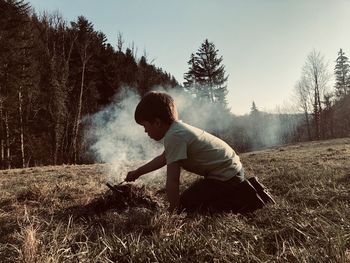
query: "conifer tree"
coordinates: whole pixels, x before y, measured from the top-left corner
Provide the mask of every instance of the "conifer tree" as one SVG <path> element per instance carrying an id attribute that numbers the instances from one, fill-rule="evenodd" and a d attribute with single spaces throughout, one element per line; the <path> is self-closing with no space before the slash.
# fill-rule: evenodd
<path id="1" fill-rule="evenodd" d="M 253 115 L 259 114 L 258 113 L 259 111 L 254 101 L 252 103 L 251 110 L 250 114 Z"/>
<path id="2" fill-rule="evenodd" d="M 195 54 L 191 54 L 191 58 L 188 62 L 189 68 L 188 72 L 184 74 L 185 81 L 184 84 L 185 88 L 191 92 L 196 97 L 201 100 L 206 100 L 215 103 L 219 103 L 227 109 L 227 100 L 226 102 L 227 88 L 226 83 L 228 78 L 225 72 L 225 68 L 222 64 L 223 57 L 218 57 L 218 51 L 213 42 L 209 42 L 207 38 Z"/>
<path id="3" fill-rule="evenodd" d="M 340 99 L 346 97 L 346 95 L 350 94 L 350 69 L 349 60 L 345 55 L 345 54 L 341 48 L 338 53 L 338 56 L 336 60 L 336 63 L 334 72 L 336 81 L 335 83 L 336 95 L 338 99 Z"/>

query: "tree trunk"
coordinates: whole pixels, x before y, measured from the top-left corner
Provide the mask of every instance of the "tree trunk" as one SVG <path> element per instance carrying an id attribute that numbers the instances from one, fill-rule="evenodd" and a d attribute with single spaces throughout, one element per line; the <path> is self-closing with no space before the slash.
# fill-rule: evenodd
<path id="1" fill-rule="evenodd" d="M 305 116 L 307 127 L 308 139 L 310 142 L 312 138 L 311 137 L 310 124 L 309 119 L 309 115 L 307 111 L 305 111 Z"/>
<path id="2" fill-rule="evenodd" d="M 25 156 L 24 141 L 24 137 L 23 120 L 22 103 L 23 103 L 21 87 L 20 86 L 18 94 L 19 104 L 19 108 L 20 126 L 20 136 L 21 152 L 22 164 L 22 168 L 25 168 L 26 165 L 25 160 Z"/>
<path id="3" fill-rule="evenodd" d="M 63 136 L 62 139 L 62 144 L 61 151 L 60 155 L 62 159 L 62 162 L 67 163 L 71 162 L 70 161 L 70 151 L 71 141 L 69 141 L 69 130 L 70 132 L 69 125 L 70 123 L 69 118 L 66 118 L 66 123 Z"/>
<path id="4" fill-rule="evenodd" d="M 5 113 L 5 123 L 6 139 L 6 154 L 7 168 L 10 169 L 11 169 L 11 161 L 10 140 L 10 135 L 8 119 L 8 113 Z"/>
<path id="5" fill-rule="evenodd" d="M 1 98 L 0 99 L 0 126 L 1 142 L 1 156 L 0 167 L 1 169 L 4 168 L 5 154 L 5 144 L 4 146 L 5 141 L 3 137 L 4 136 L 3 125 L 3 102 Z"/>
<path id="6" fill-rule="evenodd" d="M 75 165 L 77 161 L 77 150 L 78 152 L 77 146 L 77 142 L 79 131 L 81 115 L 82 107 L 82 102 L 84 87 L 85 69 L 86 65 L 86 61 L 83 61 L 82 72 L 81 81 L 80 92 L 78 102 L 78 108 L 77 117 L 76 117 L 74 133 L 73 138 L 73 161 Z"/>
<path id="7" fill-rule="evenodd" d="M 318 141 L 321 137 L 321 114 L 320 101 L 320 97 L 318 83 L 318 78 L 317 74 L 314 74 L 315 87 L 314 90 L 314 112 L 315 126 L 316 138 Z"/>
<path id="8" fill-rule="evenodd" d="M 76 35 L 70 40 L 70 44 L 66 55 L 66 48 L 65 44 L 62 45 L 62 49 L 60 55 L 62 61 L 62 69 L 61 78 L 59 84 L 60 89 L 58 92 L 61 100 L 64 106 L 59 107 L 57 116 L 56 114 L 54 133 L 54 144 L 53 161 L 55 166 L 59 161 L 60 163 L 64 162 L 64 147 L 65 149 L 64 143 L 65 139 L 64 137 L 67 127 L 65 127 L 65 123 L 67 119 L 67 113 L 66 102 L 68 94 L 67 88 L 67 84 L 69 76 L 69 63 L 71 55 L 76 38 Z M 63 34 L 62 42 L 64 43 L 65 39 Z"/>
<path id="9" fill-rule="evenodd" d="M 54 141 L 55 139 L 54 145 L 55 143 L 54 147 L 53 160 L 53 165 L 57 165 L 57 160 L 59 148 L 59 143 L 60 141 L 58 137 L 58 131 L 57 131 L 59 128 L 57 122 L 55 125 L 55 136 Z"/>

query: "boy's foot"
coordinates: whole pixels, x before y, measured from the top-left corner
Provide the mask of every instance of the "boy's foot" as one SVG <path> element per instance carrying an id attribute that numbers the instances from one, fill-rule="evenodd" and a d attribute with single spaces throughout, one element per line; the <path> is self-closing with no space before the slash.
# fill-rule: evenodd
<path id="1" fill-rule="evenodd" d="M 276 203 L 275 201 L 265 186 L 260 183 L 257 178 L 258 177 L 252 177 L 247 180 L 253 185 L 253 186 L 256 190 L 258 194 L 265 203 L 271 203 L 275 204 Z"/>

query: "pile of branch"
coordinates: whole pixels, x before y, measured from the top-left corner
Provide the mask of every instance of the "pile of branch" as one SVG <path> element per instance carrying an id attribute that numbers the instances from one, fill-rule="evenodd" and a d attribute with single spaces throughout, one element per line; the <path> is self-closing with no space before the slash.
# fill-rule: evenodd
<path id="1" fill-rule="evenodd" d="M 106 192 L 103 196 L 93 199 L 85 208 L 87 212 L 99 214 L 107 211 L 112 209 L 115 211 L 120 212 L 129 208 L 134 207 L 141 207 L 150 209 L 154 210 L 160 207 L 160 204 L 155 196 L 143 186 L 139 187 L 132 184 L 117 185 L 111 186 L 113 185 L 107 184 L 110 190 Z"/>

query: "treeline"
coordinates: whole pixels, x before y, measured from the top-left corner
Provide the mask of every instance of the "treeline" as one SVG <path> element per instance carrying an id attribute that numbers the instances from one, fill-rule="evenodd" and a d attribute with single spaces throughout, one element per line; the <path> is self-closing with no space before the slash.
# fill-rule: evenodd
<path id="1" fill-rule="evenodd" d="M 328 66 L 324 58 L 320 52 L 312 51 L 307 57 L 301 73 L 301 77 L 295 87 L 295 92 L 299 108 L 304 114 L 304 120 L 299 128 L 299 132 L 304 140 L 314 140 L 335 138 L 349 136 L 350 134 L 350 67 L 349 60 L 341 48 L 335 62 L 334 73 L 328 72 Z M 330 88 L 329 83 L 333 73 L 335 78 L 335 86 Z"/>
<path id="2" fill-rule="evenodd" d="M 244 151 L 282 144 L 299 142 L 303 141 L 320 140 L 345 137 L 350 136 L 350 65 L 349 60 L 344 51 L 340 49 L 334 63 L 334 71 L 329 73 L 329 66 L 326 62 L 324 57 L 321 53 L 314 50 L 309 53 L 302 68 L 301 75 L 295 86 L 293 102 L 294 112 L 301 112 L 298 114 L 283 114 L 282 111 L 274 114 L 270 114 L 259 111 L 254 102 L 249 115 L 239 118 L 236 122 L 240 128 L 236 134 L 239 137 L 238 148 Z M 334 76 L 335 82 L 333 88 L 331 85 L 331 80 Z"/>
<path id="3" fill-rule="evenodd" d="M 239 153 L 262 149 L 274 146 L 298 142 L 306 140 L 303 128 L 304 118 L 302 114 L 290 114 L 280 112 L 272 113 L 263 112 L 258 109 L 254 102 L 253 103 L 251 110 L 249 114 L 242 116 L 230 116 L 230 122 L 221 129 L 217 134 L 220 137 L 233 146 L 235 150 L 239 152 Z"/>
<path id="4" fill-rule="evenodd" d="M 82 126 L 82 117 L 94 113 L 112 101 L 113 97 L 124 85 L 137 90 L 141 95 L 157 85 L 171 88 L 179 85 L 174 77 L 148 62 L 146 55 L 136 59 L 136 50 L 134 46 L 125 49 L 122 35 L 118 33 L 118 40 L 115 48 L 106 42 L 106 36 L 101 32 L 95 30 L 92 23 L 82 16 L 69 24 L 58 14 L 43 15 L 39 16 L 32 12 L 28 3 L 19 0 L 0 0 L 0 145 L 0 168 L 23 167 L 41 165 L 69 163 L 79 163 L 82 144 L 81 136 Z"/>
<path id="5" fill-rule="evenodd" d="M 307 58 L 300 78 L 295 87 L 295 103 L 298 114 L 286 114 L 282 111 L 274 114 L 262 112 L 253 102 L 250 114 L 243 116 L 234 116 L 228 107 L 226 97 L 228 76 L 225 71 L 223 60 L 214 44 L 206 39 L 195 53 L 191 54 L 188 63 L 188 70 L 184 75 L 185 81 L 181 87 L 173 76 L 149 62 L 146 55 L 137 58 L 137 50 L 134 45 L 126 49 L 122 35 L 118 32 L 115 47 L 107 43 L 105 34 L 95 30 L 92 23 L 82 16 L 75 21 L 68 23 L 58 14 L 46 14 L 39 16 L 31 11 L 29 4 L 22 0 L 0 0 L 0 169 L 8 168 L 69 163 L 94 162 L 89 154 L 89 145 L 84 141 L 83 130 L 94 124 L 83 121 L 115 100 L 114 96 L 125 86 L 142 95 L 158 85 L 170 90 L 175 88 L 191 99 L 182 117 L 222 138 L 230 144 L 239 152 L 243 152 L 281 144 L 349 136 L 350 132 L 350 63 L 344 52 L 340 50 L 336 61 L 334 73 L 336 80 L 335 86 L 331 90 L 329 84 L 332 73 L 327 72 L 327 66 L 322 55 L 314 50 Z"/>

